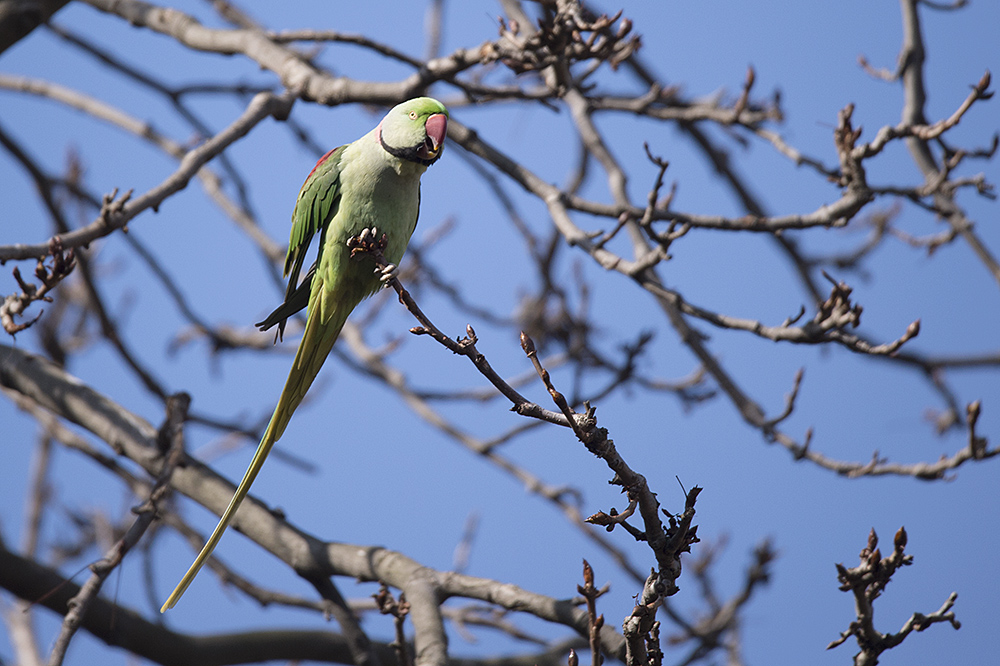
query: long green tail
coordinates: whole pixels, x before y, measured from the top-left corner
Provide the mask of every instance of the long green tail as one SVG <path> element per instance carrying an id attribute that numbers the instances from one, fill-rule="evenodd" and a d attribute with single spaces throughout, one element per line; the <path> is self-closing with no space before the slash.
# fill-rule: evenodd
<path id="1" fill-rule="evenodd" d="M 161 614 L 174 606 L 192 582 L 215 548 L 248 492 L 275 442 L 281 437 L 292 415 L 304 397 L 332 348 L 348 316 L 359 301 L 350 298 L 344 299 L 325 289 L 321 288 L 313 290 L 306 326 L 287 380 L 272 417 L 259 444 L 249 467 L 215 529 L 186 573 L 160 609 Z M 331 299 L 340 300 L 334 306 L 327 322 L 321 322 L 321 313 L 330 309 L 316 306 L 326 305 L 312 301 Z"/>

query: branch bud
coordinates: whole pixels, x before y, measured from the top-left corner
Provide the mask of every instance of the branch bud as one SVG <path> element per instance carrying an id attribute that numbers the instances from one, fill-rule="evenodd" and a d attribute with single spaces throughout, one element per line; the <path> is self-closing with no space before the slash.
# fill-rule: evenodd
<path id="1" fill-rule="evenodd" d="M 520 343 L 526 355 L 530 356 L 536 353 L 535 347 L 533 342 L 531 338 L 523 331 L 521 331 L 520 336 Z"/>
<path id="2" fill-rule="evenodd" d="M 970 428 L 974 427 L 978 420 L 981 410 L 981 400 L 977 400 L 967 405 L 967 424 Z"/>
<path id="3" fill-rule="evenodd" d="M 901 553 L 904 549 L 907 543 L 907 534 L 904 526 L 901 526 L 897 532 L 894 537 L 894 544 L 896 552 Z"/>

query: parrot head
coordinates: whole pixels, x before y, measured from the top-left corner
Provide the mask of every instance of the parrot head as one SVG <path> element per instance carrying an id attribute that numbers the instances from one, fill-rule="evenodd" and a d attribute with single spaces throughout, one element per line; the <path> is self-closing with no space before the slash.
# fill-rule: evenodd
<path id="1" fill-rule="evenodd" d="M 395 157 L 428 166 L 437 161 L 441 155 L 447 128 L 448 112 L 445 106 L 437 100 L 426 97 L 410 99 L 392 108 L 379 124 L 378 135 L 382 148 Z"/>

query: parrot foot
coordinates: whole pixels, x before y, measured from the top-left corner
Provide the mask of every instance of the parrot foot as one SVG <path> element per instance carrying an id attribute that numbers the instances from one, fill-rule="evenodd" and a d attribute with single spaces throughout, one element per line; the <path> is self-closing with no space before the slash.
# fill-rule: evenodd
<path id="1" fill-rule="evenodd" d="M 376 227 L 362 229 L 358 235 L 350 237 L 346 243 L 347 247 L 351 250 L 351 257 L 353 258 L 360 254 L 370 254 L 377 259 L 382 256 L 382 253 L 387 245 L 387 237 L 385 233 L 380 233 Z"/>
<path id="2" fill-rule="evenodd" d="M 385 284 L 395 277 L 397 268 L 395 264 L 388 264 L 382 268 L 377 268 L 375 272 L 379 275 L 379 279 L 381 283 Z"/>

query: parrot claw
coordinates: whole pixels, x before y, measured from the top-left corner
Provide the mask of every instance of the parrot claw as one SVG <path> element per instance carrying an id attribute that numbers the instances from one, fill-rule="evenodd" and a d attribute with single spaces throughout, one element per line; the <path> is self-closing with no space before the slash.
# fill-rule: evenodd
<path id="1" fill-rule="evenodd" d="M 349 238 L 346 243 L 351 252 L 351 258 L 355 257 L 359 254 L 372 254 L 378 257 L 385 249 L 387 245 L 387 237 L 385 233 L 380 233 L 376 227 L 362 229 L 357 235 Z"/>
<path id="2" fill-rule="evenodd" d="M 381 283 L 385 284 L 395 277 L 397 267 L 393 264 L 387 264 L 384 268 L 376 269 L 376 273 L 380 274 L 379 279 Z"/>

